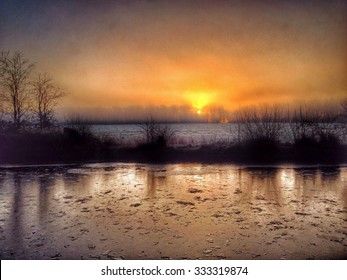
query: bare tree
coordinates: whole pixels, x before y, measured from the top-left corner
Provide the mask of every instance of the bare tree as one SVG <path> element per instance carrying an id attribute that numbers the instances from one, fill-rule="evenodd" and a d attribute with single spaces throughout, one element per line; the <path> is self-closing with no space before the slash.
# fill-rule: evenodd
<path id="1" fill-rule="evenodd" d="M 343 130 L 342 128 L 343 134 L 343 138 L 346 142 L 347 136 L 347 119 L 346 121 L 347 117 L 347 97 L 346 97 L 342 100 L 341 104 L 342 110 L 343 108 L 342 117 L 342 124 Z"/>
<path id="2" fill-rule="evenodd" d="M 45 74 L 40 74 L 34 79 L 32 83 L 33 89 L 33 109 L 34 113 L 38 120 L 41 129 L 47 128 L 51 126 L 54 116 L 54 109 L 57 105 L 59 100 L 65 95 L 65 92 L 57 86 L 47 74 L 48 73 L 43 73 Z"/>
<path id="3" fill-rule="evenodd" d="M 72 129 L 76 131 L 82 136 L 92 136 L 91 127 L 89 124 L 90 122 L 91 121 L 86 118 L 82 116 L 77 114 L 73 114 L 73 115 L 68 116 L 66 120 L 65 119 L 65 123 L 67 127 L 64 128 L 65 131 L 68 131 L 68 129 Z"/>
<path id="4" fill-rule="evenodd" d="M 328 136 L 333 136 L 342 141 L 345 137 L 345 133 L 344 124 L 337 121 L 339 116 L 339 114 L 332 111 L 319 111 L 311 109 L 299 107 L 299 109 L 293 111 L 292 116 L 289 117 L 289 125 L 291 129 L 294 141 L 305 139 L 310 139 L 318 141 L 318 140 Z"/>
<path id="5" fill-rule="evenodd" d="M 1 100 L 0 101 L 0 132 L 4 127 L 4 123 L 5 125 L 4 118 L 4 113 L 3 104 Z"/>
<path id="6" fill-rule="evenodd" d="M 347 99 L 346 97 L 343 101 L 342 99 L 341 106 L 344 111 L 344 114 L 347 114 Z"/>
<path id="7" fill-rule="evenodd" d="M 164 147 L 167 146 L 168 142 L 173 138 L 174 134 L 174 133 L 171 128 L 167 125 L 161 124 L 156 121 L 153 117 L 149 117 L 146 122 L 140 126 L 140 127 L 142 131 L 141 131 L 145 138 L 146 144 L 151 145 L 155 145 Z"/>
<path id="8" fill-rule="evenodd" d="M 243 110 L 239 112 L 236 117 L 236 120 L 239 125 L 239 142 L 241 133 L 245 140 L 254 140 L 261 139 L 278 140 L 284 128 L 284 124 L 283 120 L 284 118 L 282 110 L 280 108 L 274 107 L 272 108 L 265 107 L 261 108 L 252 108 Z"/>
<path id="9" fill-rule="evenodd" d="M 23 56 L 20 52 L 16 52 L 12 54 L 9 52 L 1 52 L 0 57 L 0 84 L 2 88 L 0 94 L 0 98 L 4 105 L 7 110 L 11 112 L 13 125 L 17 129 L 21 128 L 25 114 L 29 111 L 29 100 L 30 95 L 27 88 L 29 82 L 30 74 L 34 66 L 26 59 Z"/>

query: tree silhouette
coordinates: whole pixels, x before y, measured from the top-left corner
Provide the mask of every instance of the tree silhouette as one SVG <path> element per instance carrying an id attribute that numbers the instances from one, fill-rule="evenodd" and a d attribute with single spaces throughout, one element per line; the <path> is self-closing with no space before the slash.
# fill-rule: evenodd
<path id="1" fill-rule="evenodd" d="M 34 66 L 26 59 L 23 56 L 20 52 L 16 52 L 12 54 L 8 51 L 9 52 L 1 52 L 0 57 L 0 84 L 2 88 L 0 94 L 0 98 L 4 105 L 5 109 L 11 112 L 13 125 L 16 129 L 20 129 L 22 125 L 24 116 L 28 112 L 29 108 L 29 104 L 30 94 L 27 90 L 30 74 Z"/>
<path id="2" fill-rule="evenodd" d="M 343 99 L 345 100 L 342 100 L 341 105 L 343 109 L 345 114 L 347 114 L 347 98 Z"/>
<path id="3" fill-rule="evenodd" d="M 48 73 L 44 73 L 38 75 L 36 79 L 34 79 L 32 83 L 33 89 L 33 110 L 38 120 L 41 129 L 50 127 L 52 125 L 54 109 L 58 103 L 58 100 L 64 96 L 65 92 L 57 86 L 47 74 Z"/>

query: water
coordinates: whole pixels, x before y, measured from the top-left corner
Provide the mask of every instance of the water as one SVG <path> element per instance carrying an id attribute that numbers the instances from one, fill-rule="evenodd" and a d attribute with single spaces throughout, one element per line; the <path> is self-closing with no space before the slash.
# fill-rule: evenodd
<path id="1" fill-rule="evenodd" d="M 252 167 L 229 165 L 177 164 L 160 165 L 116 163 L 60 166 L 13 167 L 0 169 L 0 259 L 154 259 L 197 259 L 296 259 L 347 258 L 347 167 Z"/>
<path id="2" fill-rule="evenodd" d="M 237 125 L 233 124 L 201 123 L 178 123 L 176 124 L 167 124 L 174 133 L 174 135 L 169 144 L 173 146 L 197 146 L 214 143 L 223 143 L 237 140 Z M 91 128 L 92 132 L 99 136 L 108 136 L 118 141 L 119 143 L 129 145 L 134 145 L 142 141 L 144 137 L 143 130 L 140 124 L 120 124 L 118 125 L 92 125 Z"/>
<path id="3" fill-rule="evenodd" d="M 169 145 L 176 147 L 183 147 L 190 146 L 194 147 L 204 145 L 212 144 L 223 145 L 237 142 L 242 135 L 242 129 L 240 133 L 238 124 L 232 123 L 228 124 L 212 123 L 178 123 L 174 124 L 166 124 L 174 133 L 174 137 L 170 140 Z M 105 136 L 113 138 L 119 143 L 123 145 L 135 145 L 144 140 L 144 134 L 141 125 L 133 124 L 120 124 L 116 125 L 92 125 L 91 128 L 92 132 L 99 136 Z M 347 143 L 346 134 L 346 129 L 345 124 L 321 124 L 321 128 L 322 132 L 328 132 L 337 135 L 343 143 Z M 294 141 L 293 131 L 288 123 L 285 123 L 279 134 L 279 140 L 284 143 L 290 143 Z"/>

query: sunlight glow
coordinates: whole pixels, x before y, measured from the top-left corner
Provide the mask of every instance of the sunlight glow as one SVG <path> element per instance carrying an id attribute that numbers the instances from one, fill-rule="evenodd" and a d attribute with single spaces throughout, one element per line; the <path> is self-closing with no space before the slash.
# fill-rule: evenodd
<path id="1" fill-rule="evenodd" d="M 211 104 L 212 102 L 213 104 L 213 98 L 215 94 L 214 92 L 210 91 L 189 91 L 186 93 L 186 97 L 187 99 L 192 105 L 193 110 L 199 115 L 201 115 L 203 114 L 203 110 L 206 106 Z"/>

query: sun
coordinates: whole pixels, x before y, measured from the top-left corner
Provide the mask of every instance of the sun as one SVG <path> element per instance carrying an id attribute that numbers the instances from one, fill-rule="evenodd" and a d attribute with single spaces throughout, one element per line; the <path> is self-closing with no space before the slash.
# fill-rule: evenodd
<path id="1" fill-rule="evenodd" d="M 204 90 L 206 91 L 199 90 L 197 91 L 193 90 L 195 91 L 190 91 L 186 92 L 186 96 L 187 100 L 191 103 L 192 107 L 192 110 L 197 113 L 196 114 L 200 116 L 204 114 L 203 109 L 210 104 L 211 104 L 212 100 L 213 100 L 214 92 Z"/>

